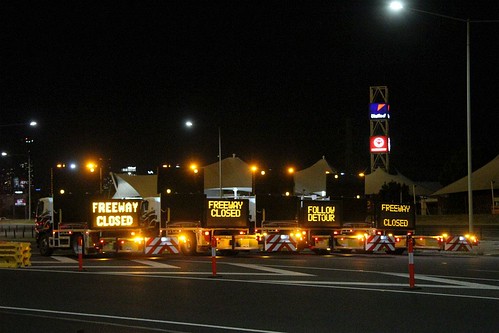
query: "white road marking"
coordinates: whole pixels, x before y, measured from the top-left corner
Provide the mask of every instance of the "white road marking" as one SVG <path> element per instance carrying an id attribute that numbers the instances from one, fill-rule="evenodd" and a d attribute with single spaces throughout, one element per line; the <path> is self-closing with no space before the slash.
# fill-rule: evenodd
<path id="1" fill-rule="evenodd" d="M 78 260 L 73 259 L 68 257 L 62 256 L 51 256 L 51 257 L 59 262 L 64 263 L 78 263 Z"/>
<path id="2" fill-rule="evenodd" d="M 327 281 L 298 281 L 288 280 L 286 281 L 283 280 L 279 281 L 275 281 L 284 284 L 302 284 L 315 285 L 348 286 L 357 286 L 380 287 L 408 287 L 408 283 L 373 283 L 369 282 Z M 442 284 L 418 284 L 416 279 L 416 287 L 427 288 L 457 289 L 472 289 L 495 290 L 499 290 L 499 286 L 496 286 L 470 283 L 472 284 L 464 283 Z M 458 282 L 457 280 L 452 282 Z"/>
<path id="3" fill-rule="evenodd" d="M 419 280 L 436 282 L 453 286 L 465 288 L 470 289 L 482 289 L 495 290 L 499 290 L 499 286 L 481 284 L 449 279 L 436 277 L 432 276 L 421 275 L 415 274 L 416 286 L 418 280 Z M 408 274 L 398 273 L 394 273 L 382 272 L 382 274 L 401 277 L 408 278 Z"/>
<path id="4" fill-rule="evenodd" d="M 211 277 L 195 276 L 191 276 L 197 273 L 187 272 L 180 272 L 188 275 L 168 274 L 163 274 L 154 272 L 150 272 L 139 275 L 143 277 L 170 279 L 197 280 L 210 281 L 218 283 L 233 282 L 255 284 L 283 285 L 303 287 L 322 288 L 334 289 L 353 290 L 361 292 L 376 292 L 391 293 L 434 296 L 490 300 L 499 301 L 499 297 L 490 296 L 470 295 L 459 293 L 442 293 L 419 290 L 408 290 L 409 284 L 393 283 L 388 283 L 382 286 L 376 286 L 376 284 L 359 282 L 355 285 L 340 285 L 341 282 L 327 281 L 301 281 L 271 280 L 247 280 L 232 278 L 225 278 L 219 279 Z M 52 269 L 45 270 L 43 269 L 30 268 L 21 270 L 23 272 L 35 271 L 52 273 L 75 274 L 108 275 L 115 275 L 128 276 L 132 277 L 137 276 L 136 272 L 129 273 L 121 272 L 78 271 L 74 270 L 69 271 L 53 270 L 58 266 L 53 266 Z M 445 289 L 446 285 L 427 285 L 427 287 Z M 476 288 L 456 285 L 452 286 L 459 289 L 469 289 L 473 290 Z M 403 289 L 390 289 L 386 287 L 397 288 L 403 287 Z M 206 272 L 202 275 L 212 274 Z M 491 286 L 493 290 L 496 286 Z"/>
<path id="5" fill-rule="evenodd" d="M 314 276 L 311 274 L 297 272 L 286 270 L 275 268 L 271 268 L 271 267 L 253 264 L 231 263 L 225 263 L 227 264 L 240 267 L 251 269 L 264 271 L 272 273 L 279 275 L 294 276 Z M 225 275 L 227 273 L 220 273 Z"/>
<path id="6" fill-rule="evenodd" d="M 205 324 L 185 322 L 143 318 L 108 315 L 88 313 L 74 312 L 50 310 L 18 307 L 4 306 L 0 306 L 0 309 L 6 310 L 26 312 L 42 313 L 56 315 L 62 315 L 74 317 L 93 318 L 97 318 L 117 320 L 141 322 L 146 323 L 153 323 L 174 325 L 194 327 L 209 328 L 242 332 L 269 333 L 283 333 L 283 332 L 264 330 L 247 328 L 227 326 Z"/>
<path id="7" fill-rule="evenodd" d="M 149 266 L 157 268 L 174 268 L 179 269 L 180 267 L 167 264 L 166 264 L 152 260 L 131 260 L 134 262 Z"/>
<path id="8" fill-rule="evenodd" d="M 139 275 L 144 276 L 177 275 L 211 275 L 214 273 L 205 271 L 205 272 L 182 271 L 180 272 L 163 272 L 155 271 L 151 272 L 129 271 L 119 271 L 121 272 L 113 271 L 104 271 L 100 272 L 96 272 L 97 274 L 120 275 Z M 245 276 L 293 276 L 293 274 L 285 274 L 265 273 L 243 272 L 218 272 L 216 276 L 238 276 L 236 275 Z"/>
<path id="9" fill-rule="evenodd" d="M 242 275 L 264 276 L 262 275 L 270 276 L 274 275 L 283 276 L 314 276 L 311 274 L 298 272 L 254 264 L 232 263 L 221 263 L 224 265 L 230 265 L 245 268 L 252 270 L 263 271 L 267 273 L 243 272 L 218 272 L 218 275 Z M 130 260 L 145 266 L 115 266 L 87 265 L 83 264 L 83 269 L 146 269 L 151 268 L 180 269 L 180 267 L 167 264 L 151 260 Z M 212 275 L 213 273 L 208 271 L 204 272 L 155 272 L 154 274 L 181 274 L 188 275 L 186 274 L 201 275 Z M 74 261 L 75 265 L 68 266 L 68 265 L 63 266 L 59 265 L 55 266 L 44 266 L 34 265 L 33 268 L 40 269 L 53 267 L 62 268 L 74 268 L 78 267 L 78 261 Z M 138 275 L 143 274 L 149 274 L 149 272 L 144 272 L 122 271 L 120 272 L 107 272 L 110 274 L 134 274 Z M 72 264 L 72 261 L 67 262 Z"/>
<path id="10" fill-rule="evenodd" d="M 151 269 L 155 267 L 151 266 L 142 266 L 133 265 L 117 266 L 109 265 L 105 266 L 101 265 L 85 265 L 85 262 L 83 265 L 83 269 L 91 268 L 94 269 Z M 74 265 L 48 265 L 44 266 L 38 265 L 33 265 L 30 267 L 26 267 L 26 269 L 35 269 L 66 268 L 78 268 L 78 264 Z"/>

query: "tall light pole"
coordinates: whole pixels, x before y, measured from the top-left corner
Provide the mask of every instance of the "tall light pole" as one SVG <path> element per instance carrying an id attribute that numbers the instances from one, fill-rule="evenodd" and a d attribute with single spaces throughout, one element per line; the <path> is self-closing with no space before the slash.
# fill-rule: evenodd
<path id="1" fill-rule="evenodd" d="M 418 9 L 404 7 L 401 1 L 392 1 L 389 6 L 392 11 L 399 11 L 405 9 L 412 11 L 431 15 L 459 22 L 466 23 L 466 96 L 467 100 L 466 105 L 467 139 L 467 180 L 468 202 L 468 216 L 469 232 L 473 233 L 473 201 L 472 178 L 472 161 L 471 128 L 471 113 L 470 70 L 470 23 L 484 23 L 499 22 L 499 20 L 473 20 L 460 18 L 441 14 Z"/>
<path id="2" fill-rule="evenodd" d="M 219 175 L 219 193 L 221 199 L 223 197 L 222 178 L 222 159 L 221 140 L 221 130 L 219 125 L 218 130 L 218 157 L 219 163 L 218 167 Z"/>
<path id="3" fill-rule="evenodd" d="M 219 195 L 221 199 L 223 197 L 222 176 L 222 159 L 221 130 L 220 126 L 218 126 L 218 164 L 219 184 Z M 191 128 L 195 124 L 191 121 L 186 121 L 185 124 L 186 127 Z"/>
<path id="4" fill-rule="evenodd" d="M 93 162 L 87 162 L 86 167 L 91 173 L 93 173 L 95 172 L 97 167 L 99 168 L 99 194 L 102 194 L 103 190 L 103 186 L 102 167 L 102 163 L 101 161 L 101 165 L 99 165 Z"/>

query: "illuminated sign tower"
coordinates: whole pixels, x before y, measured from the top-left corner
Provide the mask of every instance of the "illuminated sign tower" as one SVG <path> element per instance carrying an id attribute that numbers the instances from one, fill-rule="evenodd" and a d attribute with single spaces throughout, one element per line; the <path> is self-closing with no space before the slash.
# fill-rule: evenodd
<path id="1" fill-rule="evenodd" d="M 389 130 L 390 108 L 388 101 L 388 88 L 385 86 L 371 86 L 370 91 L 369 118 L 370 120 L 370 146 L 371 172 L 374 172 L 377 168 L 381 168 L 388 172 L 389 170 L 389 161 L 390 143 Z"/>

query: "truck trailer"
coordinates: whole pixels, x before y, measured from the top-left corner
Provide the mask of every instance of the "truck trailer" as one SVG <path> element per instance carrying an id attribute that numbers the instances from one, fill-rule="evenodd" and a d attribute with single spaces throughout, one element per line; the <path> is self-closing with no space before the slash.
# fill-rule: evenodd
<path id="1" fill-rule="evenodd" d="M 249 203 L 247 199 L 226 199 L 208 198 L 203 194 L 163 194 L 160 198 L 154 197 L 144 198 L 142 216 L 147 216 L 160 221 L 159 234 L 163 237 L 177 239 L 181 252 L 186 255 L 208 253 L 213 245 L 221 254 L 235 254 L 242 251 L 258 250 L 258 241 L 256 236 L 250 232 Z"/>
<path id="2" fill-rule="evenodd" d="M 106 199 L 102 200 L 96 199 L 88 201 L 83 198 L 79 198 L 79 204 L 57 206 L 53 197 L 45 197 L 38 201 L 35 220 L 36 241 L 41 255 L 50 256 L 56 249 L 71 250 L 77 255 L 81 250 L 84 255 L 103 253 L 144 253 L 144 243 L 148 237 L 154 236 L 157 231 L 152 225 L 143 223 L 140 218 L 140 212 L 141 200 L 118 200 Z"/>

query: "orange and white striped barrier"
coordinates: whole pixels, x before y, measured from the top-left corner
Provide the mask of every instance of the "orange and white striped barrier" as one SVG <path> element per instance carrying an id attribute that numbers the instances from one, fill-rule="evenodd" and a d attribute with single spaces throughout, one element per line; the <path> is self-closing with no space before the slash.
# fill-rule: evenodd
<path id="1" fill-rule="evenodd" d="M 389 251 L 395 251 L 395 239 L 393 236 L 381 235 L 371 235 L 366 238 L 365 245 L 365 251 L 371 252 L 383 250 L 383 249 Z"/>
<path id="2" fill-rule="evenodd" d="M 168 237 L 156 237 L 146 238 L 145 250 L 145 254 L 150 255 L 157 255 L 165 253 L 176 254 L 180 254 L 180 248 L 178 240 L 176 237 L 166 236 Z"/>
<path id="3" fill-rule="evenodd" d="M 413 238 L 409 238 L 408 240 L 407 238 L 408 248 L 408 256 L 409 284 L 409 288 L 410 290 L 414 290 L 421 289 L 421 288 L 415 286 L 415 277 L 414 256 L 414 243 L 415 243 Z"/>
<path id="4" fill-rule="evenodd" d="M 274 234 L 270 235 L 266 235 L 265 238 L 264 248 L 266 252 L 290 251 L 297 251 L 297 241 L 293 236 L 281 234 Z"/>
<path id="5" fill-rule="evenodd" d="M 471 251 L 472 246 L 470 242 L 465 236 L 460 235 L 458 236 L 450 236 L 446 239 L 444 247 L 445 252 L 446 251 L 462 251 L 467 252 Z"/>

